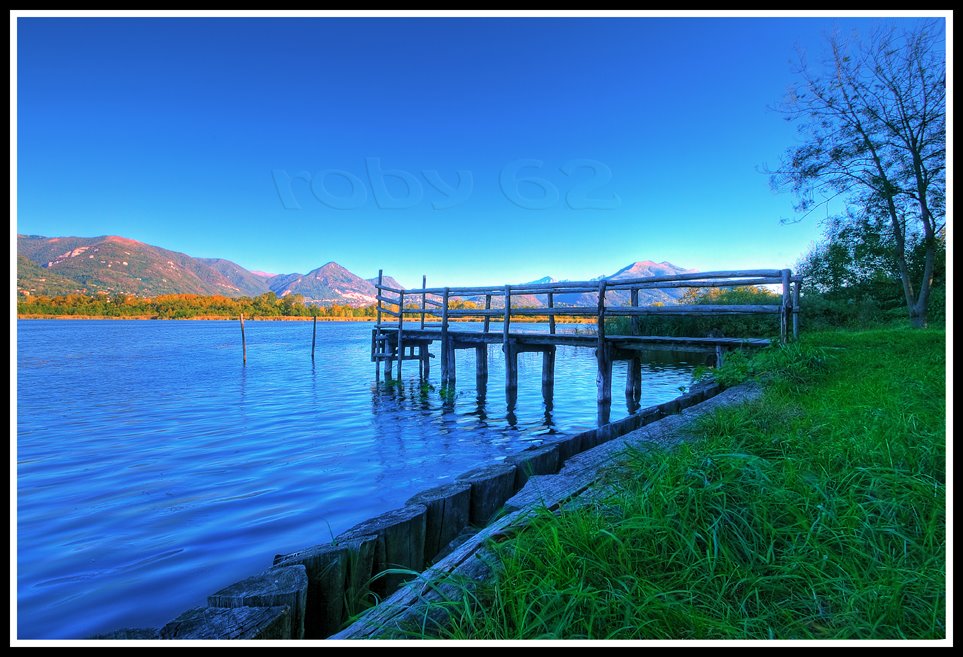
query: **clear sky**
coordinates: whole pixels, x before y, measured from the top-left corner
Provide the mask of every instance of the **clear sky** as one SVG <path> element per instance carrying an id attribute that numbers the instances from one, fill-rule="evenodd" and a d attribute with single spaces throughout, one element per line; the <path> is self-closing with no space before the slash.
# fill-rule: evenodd
<path id="1" fill-rule="evenodd" d="M 795 128 L 773 110 L 794 78 L 791 65 L 797 45 L 816 58 L 832 30 L 865 32 L 906 18 L 622 18 L 356 18 L 18 18 L 17 31 L 17 232 L 52 236 L 117 234 L 200 257 L 225 257 L 248 268 L 276 273 L 305 272 L 332 260 L 367 278 L 382 268 L 410 287 L 426 273 L 430 285 L 522 282 L 548 275 L 576 280 L 609 274 L 636 260 L 666 261 L 701 270 L 792 266 L 819 235 L 818 219 L 782 226 L 780 218 L 793 216 L 791 195 L 772 193 L 762 167 L 775 164 L 796 138 Z"/>

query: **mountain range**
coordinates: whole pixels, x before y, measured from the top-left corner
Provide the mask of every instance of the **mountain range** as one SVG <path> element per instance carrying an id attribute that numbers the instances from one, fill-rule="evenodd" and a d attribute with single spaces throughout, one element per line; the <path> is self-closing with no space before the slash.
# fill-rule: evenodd
<path id="1" fill-rule="evenodd" d="M 302 295 L 307 303 L 323 305 L 341 304 L 363 306 L 375 303 L 377 279 L 358 276 L 335 262 L 330 262 L 307 273 L 277 274 L 248 270 L 234 262 L 220 258 L 199 258 L 118 236 L 83 237 L 47 237 L 31 235 L 17 235 L 17 290 L 20 295 L 57 295 L 73 293 L 121 293 L 148 296 L 171 294 L 221 295 L 230 297 L 251 296 L 272 292 L 281 297 L 293 294 Z M 673 274 L 690 271 L 667 262 L 640 261 L 631 264 L 604 278 L 611 280 Z M 677 288 L 668 290 L 641 290 L 639 303 L 648 304 L 655 302 L 676 303 L 683 291 Z M 597 302 L 597 293 L 556 295 L 555 304 L 594 306 Z M 544 295 L 523 295 L 512 300 L 522 306 L 544 306 Z M 628 292 L 615 291 L 606 295 L 610 303 L 629 304 Z M 385 275 L 382 282 L 387 286 L 404 289 L 398 281 Z M 547 276 L 524 284 L 556 282 L 554 278 Z M 492 306 L 499 307 L 501 299 L 495 298 Z"/>

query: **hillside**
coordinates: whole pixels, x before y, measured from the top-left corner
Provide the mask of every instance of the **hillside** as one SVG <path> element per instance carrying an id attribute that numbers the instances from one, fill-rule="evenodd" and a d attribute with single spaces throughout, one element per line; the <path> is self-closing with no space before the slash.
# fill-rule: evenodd
<path id="1" fill-rule="evenodd" d="M 84 293 L 84 289 L 78 282 L 43 268 L 23 255 L 17 255 L 17 289 L 32 295 L 42 294 L 53 295 L 64 295 L 74 293 Z"/>
<path id="2" fill-rule="evenodd" d="M 171 294 L 222 295 L 233 297 L 260 293 L 268 289 L 264 285 L 255 292 L 238 270 L 247 271 L 235 264 L 221 259 L 204 260 L 118 236 L 104 236 L 91 238 L 63 237 L 18 236 L 18 256 L 23 256 L 47 272 L 72 281 L 81 289 L 86 289 L 88 293 L 124 293 L 148 296 Z M 36 286 L 35 294 L 58 294 L 48 280 Z"/>

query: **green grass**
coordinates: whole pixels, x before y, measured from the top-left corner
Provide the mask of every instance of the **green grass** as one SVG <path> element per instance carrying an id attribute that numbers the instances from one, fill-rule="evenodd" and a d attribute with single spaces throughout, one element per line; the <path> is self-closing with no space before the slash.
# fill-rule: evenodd
<path id="1" fill-rule="evenodd" d="M 545 513 L 513 540 L 493 546 L 499 563 L 497 579 L 447 605 L 451 621 L 431 634 L 432 638 L 497 639 L 934 639 L 945 638 L 945 332 L 887 329 L 806 335 L 799 344 L 769 349 L 752 359 L 732 358 L 720 376 L 731 383 L 750 376 L 764 383 L 764 398 L 758 403 L 719 410 L 696 423 L 700 439 L 670 452 L 632 451 L 627 465 L 607 478 L 615 492 L 604 501 L 556 515 Z"/>

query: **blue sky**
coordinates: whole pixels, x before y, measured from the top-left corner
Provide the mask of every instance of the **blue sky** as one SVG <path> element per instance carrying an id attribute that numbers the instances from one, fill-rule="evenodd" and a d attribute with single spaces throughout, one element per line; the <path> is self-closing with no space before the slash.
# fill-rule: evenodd
<path id="1" fill-rule="evenodd" d="M 332 260 L 365 277 L 383 268 L 406 285 L 417 285 L 423 272 L 431 285 L 521 282 L 547 275 L 578 280 L 611 273 L 632 261 L 650 259 L 703 270 L 792 266 L 819 235 L 818 218 L 783 226 L 779 218 L 793 216 L 791 195 L 773 193 L 762 170 L 796 142 L 795 128 L 772 110 L 794 78 L 791 65 L 797 45 L 815 59 L 832 30 L 862 32 L 908 19 L 878 18 L 430 18 L 19 18 L 17 33 L 17 233 L 49 235 L 122 235 L 196 256 L 228 258 L 246 267 L 276 273 L 305 272 Z"/>

